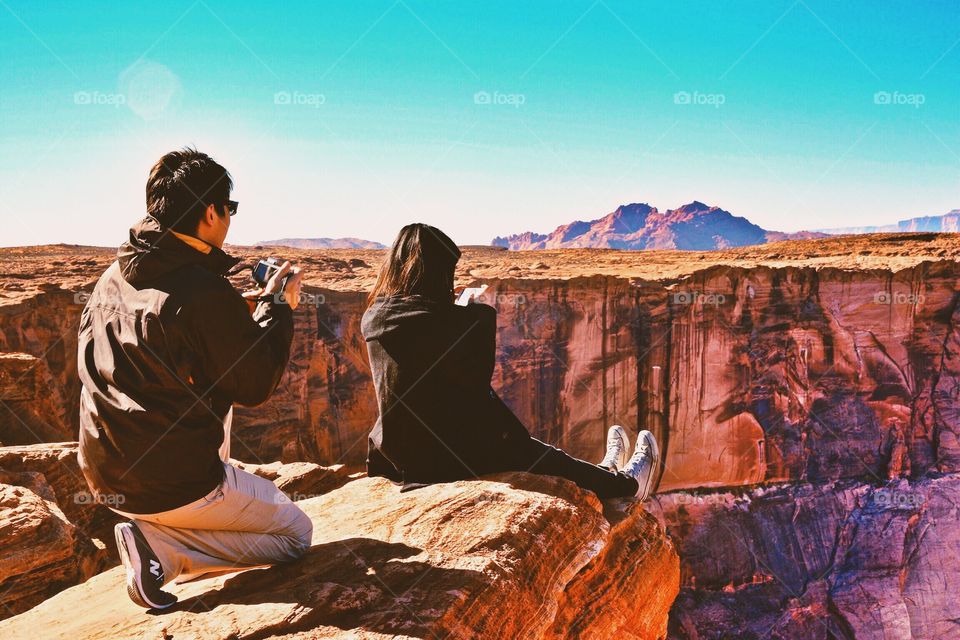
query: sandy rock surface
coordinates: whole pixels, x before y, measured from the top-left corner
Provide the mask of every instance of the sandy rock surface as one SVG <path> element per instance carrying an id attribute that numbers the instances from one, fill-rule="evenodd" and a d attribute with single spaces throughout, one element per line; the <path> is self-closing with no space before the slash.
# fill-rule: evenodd
<path id="1" fill-rule="evenodd" d="M 0 637 L 27 637 L 40 628 L 51 638 L 157 639 L 350 638 L 564 638 L 574 631 L 581 638 L 637 637 L 660 638 L 666 633 L 667 611 L 678 590 L 678 557 L 653 518 L 632 500 L 609 506 L 607 516 L 596 497 L 563 480 L 520 474 L 502 474 L 479 480 L 437 485 L 405 493 L 383 479 L 360 479 L 326 495 L 300 502 L 315 523 L 313 547 L 298 563 L 175 586 L 180 601 L 174 610 L 151 615 L 136 607 L 124 595 L 122 569 L 113 569 L 58 595 L 26 613 L 0 623 Z"/>

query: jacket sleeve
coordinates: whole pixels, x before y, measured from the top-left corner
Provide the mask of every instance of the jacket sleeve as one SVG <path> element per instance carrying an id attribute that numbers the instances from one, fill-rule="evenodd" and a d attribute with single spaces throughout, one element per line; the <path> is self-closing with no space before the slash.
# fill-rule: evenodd
<path id="1" fill-rule="evenodd" d="M 197 356 L 197 365 L 207 385 L 232 402 L 252 406 L 266 401 L 276 388 L 287 365 L 293 334 L 293 320 L 291 307 L 268 300 L 260 300 L 252 317 L 246 300 L 224 279 L 223 286 L 204 294 L 192 306 L 189 323 Z"/>

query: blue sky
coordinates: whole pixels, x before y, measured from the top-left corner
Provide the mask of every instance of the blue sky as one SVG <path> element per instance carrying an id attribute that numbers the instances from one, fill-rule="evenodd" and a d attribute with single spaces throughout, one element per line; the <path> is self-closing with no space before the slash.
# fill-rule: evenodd
<path id="1" fill-rule="evenodd" d="M 571 220 L 596 218 L 627 202 L 645 202 L 667 209 L 695 199 L 724 207 L 767 228 L 783 230 L 882 223 L 960 208 L 960 2 L 828 2 L 821 0 L 678 2 L 433 2 L 414 0 L 284 3 L 197 0 L 158 2 L 44 2 L 0 0 L 0 246 L 54 242 L 116 245 L 143 211 L 143 188 L 148 169 L 164 151 L 191 143 L 208 152 L 232 170 L 241 207 L 228 240 L 239 243 L 286 236 L 354 236 L 388 242 L 400 226 L 415 219 L 439 225 L 461 243 L 488 243 L 493 236 L 529 230 L 546 231 Z"/>

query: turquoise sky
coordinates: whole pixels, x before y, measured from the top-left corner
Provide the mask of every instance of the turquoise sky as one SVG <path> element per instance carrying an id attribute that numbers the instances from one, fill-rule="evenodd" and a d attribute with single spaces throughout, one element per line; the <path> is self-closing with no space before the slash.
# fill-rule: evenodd
<path id="1" fill-rule="evenodd" d="M 298 3 L 197 1 L 137 2 L 68 2 L 0 0 L 0 246 L 56 242 L 116 245 L 143 211 L 143 188 L 148 168 L 164 151 L 191 143 L 232 170 L 241 207 L 228 241 L 240 243 L 285 236 L 354 236 L 388 242 L 402 224 L 416 220 L 437 224 L 461 243 L 488 243 L 493 236 L 528 230 L 545 231 L 572 220 L 597 218 L 625 202 L 646 202 L 665 209 L 698 199 L 779 230 L 885 223 L 960 207 L 960 2 L 827 2 L 822 0 L 677 2 L 590 0 L 563 2 L 436 2 L 400 0 Z"/>

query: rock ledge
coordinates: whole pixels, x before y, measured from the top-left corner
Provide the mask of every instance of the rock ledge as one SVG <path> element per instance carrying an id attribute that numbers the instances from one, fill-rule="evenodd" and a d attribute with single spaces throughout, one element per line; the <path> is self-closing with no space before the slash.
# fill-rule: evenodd
<path id="1" fill-rule="evenodd" d="M 623 633 L 625 637 L 664 638 L 668 611 L 679 589 L 679 558 L 655 520 L 635 500 L 601 504 L 594 495 L 558 478 L 511 473 L 435 486 L 404 493 L 384 479 L 360 478 L 331 493 L 299 502 L 315 523 L 313 547 L 301 562 L 172 587 L 182 600 L 172 611 L 152 615 L 134 606 L 124 595 L 122 568 L 115 568 L 63 592 L 27 612 L 0 623 L 0 637 L 30 637 L 39 628 L 57 638 L 241 639 L 350 637 L 355 638 L 604 638 Z"/>

